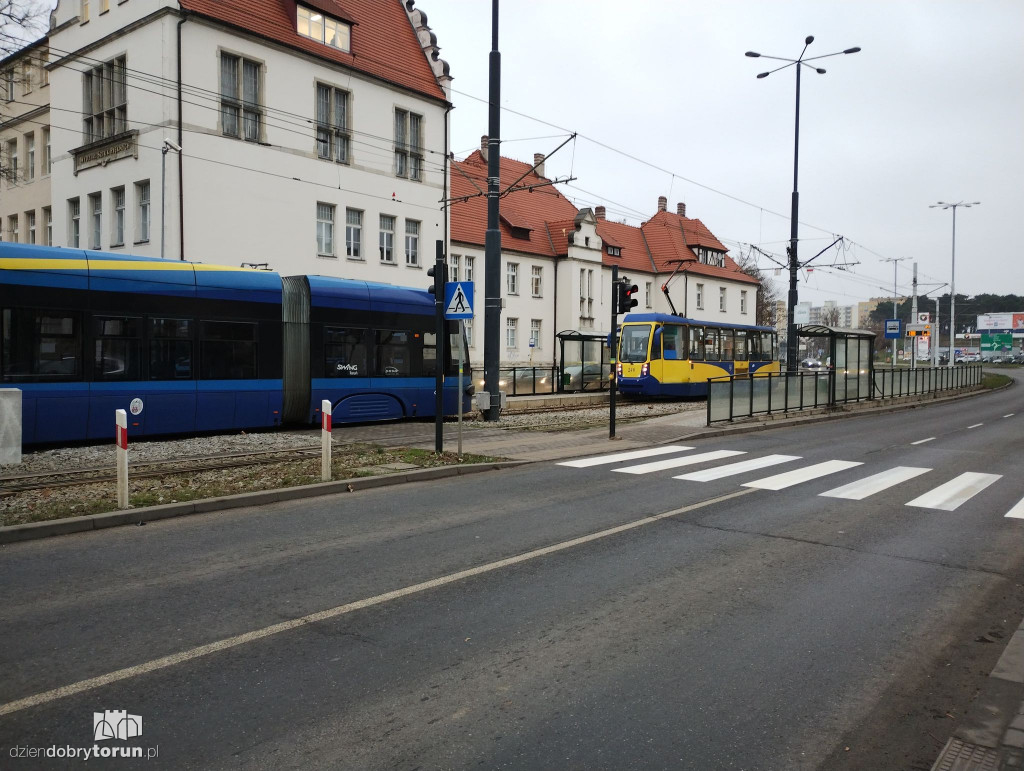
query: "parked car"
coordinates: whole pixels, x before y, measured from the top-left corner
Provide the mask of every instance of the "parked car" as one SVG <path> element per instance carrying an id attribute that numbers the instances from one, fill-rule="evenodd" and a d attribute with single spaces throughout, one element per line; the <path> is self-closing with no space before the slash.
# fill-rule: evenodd
<path id="1" fill-rule="evenodd" d="M 822 364 L 820 360 L 813 358 L 804 358 L 800 363 L 800 369 L 807 369 L 816 370 L 822 368 Z"/>

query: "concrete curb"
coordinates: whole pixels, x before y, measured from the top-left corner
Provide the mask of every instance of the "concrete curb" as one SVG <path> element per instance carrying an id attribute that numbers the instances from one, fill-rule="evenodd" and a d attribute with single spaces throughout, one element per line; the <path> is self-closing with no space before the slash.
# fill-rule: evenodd
<path id="1" fill-rule="evenodd" d="M 260 491 L 96 514 L 47 521 L 0 527 L 0 545 L 55 536 L 202 513 L 357 491 L 413 482 L 426 481 L 516 467 L 530 461 L 506 461 L 492 463 L 442 466 L 369 477 L 359 477 L 301 486 Z"/>

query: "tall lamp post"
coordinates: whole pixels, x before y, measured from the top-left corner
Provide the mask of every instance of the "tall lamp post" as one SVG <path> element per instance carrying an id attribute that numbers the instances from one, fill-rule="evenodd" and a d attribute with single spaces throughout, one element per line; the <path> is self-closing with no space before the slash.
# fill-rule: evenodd
<path id="1" fill-rule="evenodd" d="M 825 69 L 811 66 L 808 62 L 843 54 L 852 54 L 860 51 L 859 46 L 820 56 L 804 58 L 807 48 L 814 40 L 813 36 L 807 36 L 803 50 L 797 59 L 769 56 L 751 51 L 746 52 L 746 57 L 771 59 L 788 62 L 776 69 L 758 74 L 756 78 L 760 79 L 796 64 L 796 96 L 793 187 L 791 207 L 791 233 L 789 253 L 789 264 L 790 280 L 788 300 L 787 329 L 787 372 L 797 372 L 797 340 L 794 314 L 798 299 L 797 282 L 800 265 L 798 259 L 798 210 L 799 206 L 798 177 L 799 127 L 800 113 L 800 87 L 802 66 L 806 66 L 820 74 L 825 74 Z"/>
<path id="2" fill-rule="evenodd" d="M 952 255 L 950 289 L 951 298 L 950 305 L 950 338 L 948 367 L 955 367 L 955 259 L 956 209 L 960 207 L 969 208 L 980 204 L 980 202 L 965 203 L 961 201 L 956 203 L 938 202 L 928 208 L 952 209 L 953 213 L 952 222 Z"/>

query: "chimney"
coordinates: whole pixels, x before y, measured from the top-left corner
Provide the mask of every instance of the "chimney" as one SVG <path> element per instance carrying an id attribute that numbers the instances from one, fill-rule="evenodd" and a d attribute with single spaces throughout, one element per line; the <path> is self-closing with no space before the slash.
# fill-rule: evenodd
<path id="1" fill-rule="evenodd" d="M 540 177 L 545 177 L 544 169 L 545 155 L 541 153 L 535 153 L 534 157 L 535 173 Z"/>
<path id="2" fill-rule="evenodd" d="M 663 196 L 659 196 L 658 201 L 658 212 L 667 212 L 667 197 Z"/>
<path id="3" fill-rule="evenodd" d="M 686 217 L 686 204 L 680 201 L 677 205 L 677 213 L 679 216 Z"/>
<path id="4" fill-rule="evenodd" d="M 484 134 L 481 138 L 480 152 L 483 159 L 486 163 L 488 160 L 488 152 L 489 136 Z"/>
<path id="5" fill-rule="evenodd" d="M 595 216 L 597 220 L 602 220 L 602 221 L 606 219 L 606 207 L 602 205 L 595 206 Z"/>

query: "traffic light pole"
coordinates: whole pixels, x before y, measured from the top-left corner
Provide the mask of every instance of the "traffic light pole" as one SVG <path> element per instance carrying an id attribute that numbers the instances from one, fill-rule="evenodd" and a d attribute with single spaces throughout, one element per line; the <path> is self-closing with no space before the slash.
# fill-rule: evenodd
<path id="1" fill-rule="evenodd" d="M 611 372 L 612 376 L 610 385 L 609 404 L 609 439 L 615 439 L 616 421 L 617 362 L 617 326 L 619 283 L 617 265 L 612 265 L 611 301 L 611 334 L 609 343 L 611 350 L 610 354 Z"/>
<path id="2" fill-rule="evenodd" d="M 435 452 L 439 453 L 443 452 L 443 432 L 444 414 L 443 383 L 445 355 L 444 332 L 445 321 L 444 316 L 445 272 L 444 242 L 437 239 L 434 272 L 434 290 L 436 343 L 435 382 Z"/>

